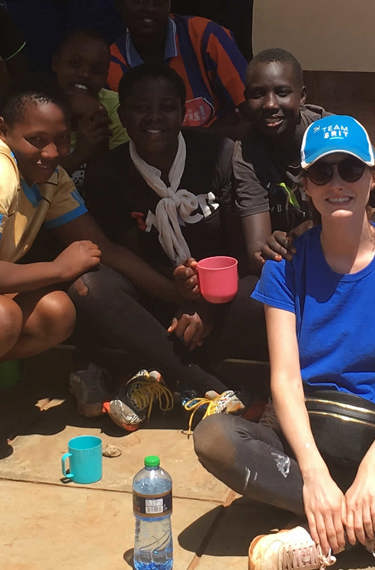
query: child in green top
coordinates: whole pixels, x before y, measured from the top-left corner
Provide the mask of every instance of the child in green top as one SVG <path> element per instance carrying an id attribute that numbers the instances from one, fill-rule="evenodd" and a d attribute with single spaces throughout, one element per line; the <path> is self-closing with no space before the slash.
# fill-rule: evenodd
<path id="1" fill-rule="evenodd" d="M 127 134 L 119 119 L 117 112 L 119 103 L 117 93 L 105 88 L 110 56 L 108 46 L 103 38 L 95 32 L 84 30 L 78 30 L 68 35 L 54 54 L 52 66 L 59 84 L 67 95 L 71 103 L 73 131 L 72 136 L 71 152 L 62 162 L 63 166 L 69 173 L 80 188 L 83 183 L 86 164 L 106 151 L 114 148 L 128 140 Z"/>

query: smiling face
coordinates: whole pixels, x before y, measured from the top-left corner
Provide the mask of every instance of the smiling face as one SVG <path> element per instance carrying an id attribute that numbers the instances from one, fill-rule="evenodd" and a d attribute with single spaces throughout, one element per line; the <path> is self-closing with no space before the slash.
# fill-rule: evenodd
<path id="1" fill-rule="evenodd" d="M 259 62 L 249 67 L 246 82 L 245 94 L 247 102 L 247 109 L 249 117 L 252 121 L 255 128 L 266 137 L 273 138 L 288 136 L 294 132 L 299 120 L 300 106 L 305 102 L 305 89 L 300 83 L 292 64 L 288 62 L 271 61 L 273 62 Z"/>
<path id="2" fill-rule="evenodd" d="M 158 166 L 159 158 L 165 156 L 173 159 L 177 149 L 178 137 L 184 117 L 184 108 L 180 97 L 172 83 L 163 77 L 140 78 L 133 86 L 128 96 L 120 101 L 119 114 L 124 126 L 135 145 L 138 153 L 146 162 Z"/>
<path id="3" fill-rule="evenodd" d="M 369 167 L 365 166 L 362 174 L 355 182 L 349 182 L 341 178 L 338 168 L 338 163 L 352 157 L 345 153 L 333 153 L 322 158 L 317 162 L 332 165 L 332 177 L 326 184 L 316 184 L 306 176 L 305 181 L 305 189 L 306 193 L 311 199 L 316 210 L 324 217 L 345 218 L 351 216 L 355 213 L 364 214 L 369 200 L 369 195 L 374 183 L 373 173 Z"/>
<path id="4" fill-rule="evenodd" d="M 123 0 L 121 7 L 125 24 L 129 29 L 134 40 L 143 44 L 152 42 L 164 35 L 166 29 L 170 7 L 170 0 Z"/>
<path id="5" fill-rule="evenodd" d="M 10 125 L 2 121 L 0 136 L 8 145 L 15 155 L 19 169 L 23 177 L 29 185 L 46 182 L 54 172 L 61 158 L 69 153 L 70 141 L 70 135 L 65 116 L 60 107 L 53 103 L 42 103 L 31 101 L 25 103 L 19 120 Z"/>
<path id="6" fill-rule="evenodd" d="M 83 33 L 72 36 L 60 49 L 59 52 L 55 54 L 52 67 L 56 74 L 59 85 L 63 88 L 66 93 L 70 95 L 77 92 L 86 93 L 96 96 L 101 88 L 105 87 L 109 64 L 109 51 L 104 41 L 89 36 Z"/>

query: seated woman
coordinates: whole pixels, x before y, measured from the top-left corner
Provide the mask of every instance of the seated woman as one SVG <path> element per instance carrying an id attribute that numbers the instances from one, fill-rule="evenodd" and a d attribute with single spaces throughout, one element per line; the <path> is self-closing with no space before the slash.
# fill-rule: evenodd
<path id="1" fill-rule="evenodd" d="M 316 569 L 332 565 L 335 560 L 330 551 L 337 553 L 357 541 L 373 552 L 375 524 L 375 451 L 373 418 L 375 407 L 375 323 L 372 312 L 375 278 L 375 227 L 368 220 L 366 209 L 374 182 L 374 153 L 365 129 L 352 117 L 331 115 L 315 122 L 306 131 L 302 146 L 302 164 L 305 190 L 321 218 L 321 224 L 308 231 L 296 243 L 296 253 L 291 261 L 267 261 L 253 297 L 264 303 L 271 365 L 271 390 L 276 417 L 270 428 L 270 415 L 258 424 L 236 417 L 213 417 L 201 422 L 195 432 L 195 448 L 201 462 L 211 472 L 237 491 L 248 497 L 291 511 L 308 523 L 279 533 L 255 538 L 249 549 L 249 566 L 251 570 Z M 360 413 L 368 418 L 365 422 L 351 419 Z M 349 421 L 342 420 L 343 410 L 349 415 Z M 324 398 L 317 398 L 317 390 L 323 390 Z M 310 400 L 321 407 L 314 412 Z M 313 393 L 305 402 L 304 391 Z"/>
<path id="2" fill-rule="evenodd" d="M 136 254 L 173 283 L 173 269 L 191 259 L 227 253 L 229 240 L 226 233 L 225 215 L 231 182 L 231 161 L 232 143 L 194 132 L 182 136 L 181 127 L 184 116 L 185 90 L 183 82 L 174 71 L 161 64 L 140 66 L 128 72 L 121 81 L 119 92 L 120 104 L 119 115 L 130 136 L 130 142 L 111 151 L 87 170 L 86 191 L 88 208 L 109 238 L 115 243 L 131 247 Z M 232 302 L 215 308 L 202 301 L 198 291 L 189 289 L 191 282 L 183 278 L 176 279 L 175 296 L 172 303 L 163 302 L 162 291 L 155 286 L 153 296 L 146 296 L 133 286 L 139 279 L 139 268 L 134 265 L 132 282 L 123 282 L 116 297 L 112 293 L 112 312 L 101 311 L 102 330 L 108 330 L 106 342 L 115 347 L 120 346 L 138 356 L 145 366 L 159 369 L 172 388 L 179 382 L 203 395 L 210 391 L 225 395 L 216 409 L 238 408 L 238 400 L 232 390 L 229 394 L 225 384 L 196 364 L 190 352 L 204 344 L 201 352 L 211 356 L 211 362 L 227 357 L 266 357 L 266 345 L 261 304 L 248 298 L 248 291 L 254 286 L 256 278 L 248 276 L 241 280 L 238 294 Z M 89 315 L 97 314 L 109 282 L 98 285 L 93 282 L 99 277 L 92 274 L 89 297 L 75 299 L 80 314 L 90 323 Z M 193 299 L 183 302 L 184 295 Z M 176 344 L 170 341 L 177 337 Z"/>

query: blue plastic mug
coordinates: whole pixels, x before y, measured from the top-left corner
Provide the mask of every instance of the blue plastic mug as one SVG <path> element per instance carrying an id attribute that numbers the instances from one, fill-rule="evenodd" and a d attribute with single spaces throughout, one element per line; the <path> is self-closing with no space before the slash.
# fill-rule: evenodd
<path id="1" fill-rule="evenodd" d="M 61 461 L 62 463 L 62 472 L 64 477 L 77 483 L 86 484 L 93 483 L 100 480 L 102 476 L 102 440 L 98 437 L 94 436 L 83 435 L 71 439 L 68 444 L 68 452 L 63 454 Z M 69 472 L 67 471 L 66 462 L 69 458 Z"/>

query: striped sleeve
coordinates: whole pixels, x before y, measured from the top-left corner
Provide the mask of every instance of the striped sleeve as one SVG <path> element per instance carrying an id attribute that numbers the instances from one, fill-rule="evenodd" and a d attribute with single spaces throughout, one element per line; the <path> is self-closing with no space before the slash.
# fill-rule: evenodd
<path id="1" fill-rule="evenodd" d="M 117 43 L 113 43 L 110 47 L 110 63 L 107 78 L 107 84 L 108 88 L 114 91 L 118 91 L 118 87 L 121 79 L 123 75 L 127 70 L 128 66 L 122 53 Z"/>
<path id="2" fill-rule="evenodd" d="M 215 92 L 219 91 L 226 102 L 235 106 L 237 106 L 245 100 L 244 92 L 245 88 L 245 76 L 247 64 L 230 32 L 226 29 L 209 20 L 202 38 L 202 52 L 211 81 L 215 83 Z"/>

